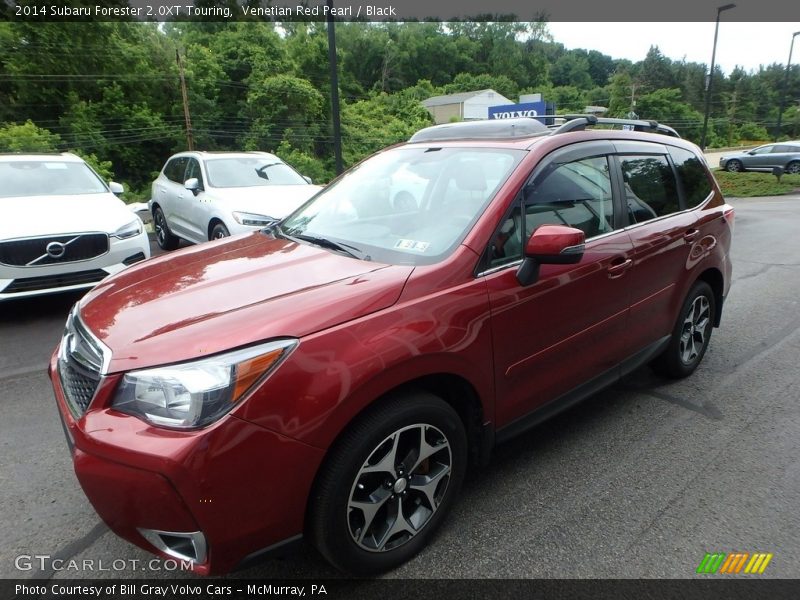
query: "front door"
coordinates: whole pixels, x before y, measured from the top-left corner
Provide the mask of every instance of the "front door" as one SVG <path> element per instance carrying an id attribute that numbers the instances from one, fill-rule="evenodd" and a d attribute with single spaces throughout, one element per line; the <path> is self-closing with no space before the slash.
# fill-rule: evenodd
<path id="1" fill-rule="evenodd" d="M 598 376 L 613 373 L 618 363 L 630 350 L 625 330 L 629 303 L 627 287 L 632 262 L 630 237 L 620 228 L 619 201 L 614 199 L 618 183 L 612 175 L 610 158 L 605 154 L 582 157 L 573 148 L 562 160 L 556 159 L 536 171 L 498 231 L 488 251 L 490 255 L 485 275 L 490 298 L 496 385 L 496 424 L 499 429 Z M 516 272 L 521 260 L 524 242 L 537 227 L 544 224 L 566 225 L 584 230 L 587 245 L 582 260 L 575 265 L 541 265 L 538 281 L 526 288 L 517 281 Z"/>

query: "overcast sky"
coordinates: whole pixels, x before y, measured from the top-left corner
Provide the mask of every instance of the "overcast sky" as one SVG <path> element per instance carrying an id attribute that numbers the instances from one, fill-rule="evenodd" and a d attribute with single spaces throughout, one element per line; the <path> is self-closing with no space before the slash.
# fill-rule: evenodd
<path id="1" fill-rule="evenodd" d="M 568 49 L 576 48 L 595 49 L 614 58 L 624 58 L 635 62 L 644 59 L 651 45 L 658 46 L 663 55 L 671 59 L 710 64 L 712 51 L 715 22 L 693 23 L 574 23 L 554 22 L 547 25 L 555 41 L 564 44 Z M 785 66 L 793 33 L 800 30 L 800 23 L 752 23 L 726 22 L 722 20 L 719 27 L 716 57 L 716 63 L 727 75 L 737 65 L 749 71 L 757 70 L 760 65 L 768 65 L 776 62 Z M 792 64 L 800 64 L 800 35 L 795 40 Z"/>

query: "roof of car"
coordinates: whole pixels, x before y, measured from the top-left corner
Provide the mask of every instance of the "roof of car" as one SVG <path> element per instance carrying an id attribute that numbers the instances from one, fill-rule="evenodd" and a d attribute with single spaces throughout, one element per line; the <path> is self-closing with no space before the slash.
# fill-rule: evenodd
<path id="1" fill-rule="evenodd" d="M 63 162 L 84 162 L 83 159 L 76 155 L 71 153 L 63 152 L 65 153 L 0 153 L 0 161 L 9 162 L 51 161 L 56 160 Z"/>
<path id="2" fill-rule="evenodd" d="M 262 157 L 274 159 L 280 159 L 275 155 L 267 152 L 259 151 L 243 151 L 239 152 L 233 151 L 205 151 L 196 150 L 192 151 L 186 151 L 177 153 L 170 158 L 181 156 L 192 156 L 198 158 L 208 159 L 219 158 L 245 158 Z"/>
<path id="3" fill-rule="evenodd" d="M 527 149 L 545 139 L 556 137 L 565 140 L 574 138 L 574 134 L 588 132 L 594 134 L 591 138 L 648 140 L 663 143 L 666 137 L 681 139 L 676 131 L 671 127 L 652 121 L 609 118 L 599 118 L 593 115 L 564 115 L 551 117 L 560 121 L 559 125 L 546 126 L 537 119 L 526 117 L 497 120 L 484 120 L 450 123 L 432 126 L 419 130 L 409 139 L 409 143 L 430 143 L 461 142 L 468 141 L 473 144 L 497 145 Z M 598 126 L 625 127 L 625 129 L 593 129 Z"/>

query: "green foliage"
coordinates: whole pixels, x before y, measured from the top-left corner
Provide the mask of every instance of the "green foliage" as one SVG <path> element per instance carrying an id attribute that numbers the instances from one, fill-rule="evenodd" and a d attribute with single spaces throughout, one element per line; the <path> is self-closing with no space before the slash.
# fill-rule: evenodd
<path id="1" fill-rule="evenodd" d="M 245 22 L 96 22 L 90 23 L 0 22 L 0 125 L 0 145 L 6 149 L 56 150 L 71 147 L 132 187 L 131 195 L 146 197 L 153 174 L 170 154 L 188 146 L 176 51 L 184 69 L 195 147 L 210 150 L 266 149 L 275 151 L 317 181 L 326 181 L 334 175 L 326 25 L 314 22 L 276 23 L 256 19 Z M 705 64 L 669 60 L 655 46 L 638 62 L 615 59 L 594 50 L 568 49 L 551 38 L 545 21 L 523 23 L 496 15 L 492 22 L 336 23 L 345 160 L 350 165 L 385 145 L 403 140 L 432 121 L 419 102 L 434 95 L 491 88 L 515 102 L 520 92 L 541 93 L 562 112 L 581 111 L 586 104 L 609 106 L 609 116 L 626 116 L 632 108 L 641 117 L 664 121 L 692 141 L 699 141 L 705 100 Z M 746 137 L 771 138 L 784 76 L 784 65 L 775 63 L 750 73 L 737 68 L 726 77 L 719 68 L 715 69 L 708 145 L 731 145 Z M 781 137 L 800 138 L 800 112 L 791 100 L 783 116 Z M 800 65 L 791 67 L 786 98 L 800 98 Z"/>
<path id="2" fill-rule="evenodd" d="M 307 153 L 312 151 L 322 129 L 324 100 L 322 95 L 309 81 L 289 75 L 276 75 L 252 81 L 246 101 L 246 115 L 252 119 L 249 132 L 243 137 L 243 146 L 249 150 L 272 150 L 278 147 L 282 141 L 286 140 L 295 148 Z"/>
<path id="3" fill-rule="evenodd" d="M 323 160 L 292 147 L 288 141 L 284 140 L 280 144 L 275 153 L 278 156 L 288 164 L 295 168 L 300 174 L 311 178 L 315 184 L 325 184 L 333 178 L 334 172 L 332 165 L 326 164 Z"/>
<path id="4" fill-rule="evenodd" d="M 782 195 L 800 191 L 800 175 L 783 175 L 779 183 L 775 176 L 770 173 L 750 172 L 733 173 L 717 170 L 714 175 L 725 197 L 750 197 Z"/>
<path id="5" fill-rule="evenodd" d="M 45 129 L 37 127 L 34 123 L 29 120 L 22 125 L 8 124 L 0 127 L 0 152 L 19 152 L 23 153 L 40 152 L 57 152 L 61 141 L 59 136 Z"/>
<path id="6" fill-rule="evenodd" d="M 760 141 L 766 141 L 770 139 L 770 135 L 764 127 L 755 123 L 747 122 L 741 125 L 738 129 L 738 140 L 743 140 L 759 142 Z"/>

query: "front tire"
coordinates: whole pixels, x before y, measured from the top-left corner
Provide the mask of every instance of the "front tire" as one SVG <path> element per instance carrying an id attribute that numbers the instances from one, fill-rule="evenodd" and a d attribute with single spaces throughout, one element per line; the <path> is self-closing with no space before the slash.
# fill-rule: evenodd
<path id="1" fill-rule="evenodd" d="M 701 361 L 708 347 L 716 316 L 716 300 L 712 289 L 705 281 L 698 281 L 691 288 L 682 307 L 669 344 L 665 350 L 651 365 L 657 373 L 672 378 L 683 378 L 693 373 Z"/>
<path id="2" fill-rule="evenodd" d="M 174 250 L 179 247 L 180 239 L 171 233 L 164 214 L 161 208 L 156 206 L 153 211 L 154 228 L 156 236 L 156 240 L 160 248 L 166 251 Z"/>
<path id="3" fill-rule="evenodd" d="M 744 170 L 743 164 L 740 160 L 732 159 L 727 162 L 725 169 L 730 172 L 743 172 Z"/>
<path id="4" fill-rule="evenodd" d="M 445 517 L 458 493 L 466 471 L 467 445 L 465 430 L 458 414 L 444 401 L 430 393 L 419 391 L 390 399 L 370 410 L 357 420 L 335 445 L 322 468 L 310 499 L 308 526 L 309 538 L 323 556 L 338 569 L 359 576 L 373 575 L 393 568 L 407 561 L 425 546 Z"/>
<path id="5" fill-rule="evenodd" d="M 785 171 L 788 174 L 800 174 L 800 161 L 792 161 L 786 166 Z"/>
<path id="6" fill-rule="evenodd" d="M 209 240 L 216 240 L 231 236 L 227 227 L 223 223 L 217 222 L 212 229 Z"/>

